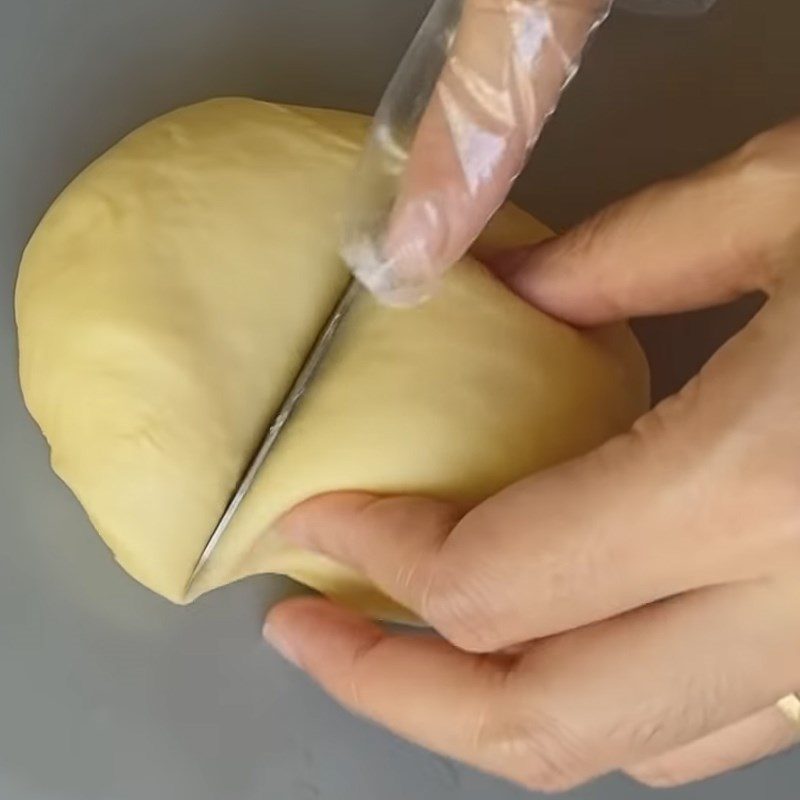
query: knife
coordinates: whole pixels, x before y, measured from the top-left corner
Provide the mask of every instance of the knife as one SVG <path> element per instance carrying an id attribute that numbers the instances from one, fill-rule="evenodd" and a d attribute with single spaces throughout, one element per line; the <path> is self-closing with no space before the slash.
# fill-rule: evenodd
<path id="1" fill-rule="evenodd" d="M 339 297 L 333 310 L 316 337 L 281 404 L 272 418 L 256 451 L 235 488 L 215 527 L 211 533 L 194 567 L 185 590 L 189 591 L 206 566 L 228 530 L 240 506 L 253 486 L 267 458 L 300 405 L 305 394 L 319 373 L 338 330 L 361 290 L 360 285 L 355 278 L 350 278 L 345 288 Z"/>

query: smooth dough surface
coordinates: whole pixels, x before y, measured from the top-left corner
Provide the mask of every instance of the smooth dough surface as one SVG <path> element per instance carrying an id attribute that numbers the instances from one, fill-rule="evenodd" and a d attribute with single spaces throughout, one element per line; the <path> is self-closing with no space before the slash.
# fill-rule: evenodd
<path id="1" fill-rule="evenodd" d="M 240 474 L 348 276 L 337 256 L 339 212 L 368 121 L 358 115 L 232 98 L 210 101 L 175 111 L 135 131 L 84 171 L 53 204 L 25 251 L 17 289 L 21 382 L 27 405 L 51 444 L 53 468 L 73 490 L 118 561 L 138 581 L 180 604 L 220 585 L 260 572 L 281 572 L 372 613 L 393 616 L 398 611 L 350 571 L 283 545 L 270 529 L 276 518 L 302 499 L 333 489 L 413 492 L 475 502 L 530 472 L 587 450 L 628 427 L 648 403 L 647 370 L 642 354 L 626 325 L 580 333 L 527 306 L 503 288 L 470 256 L 454 267 L 435 299 L 414 310 L 389 310 L 362 296 L 341 330 L 325 365 L 190 597 L 186 581 Z M 510 206 L 487 229 L 483 244 L 519 244 L 549 235 L 544 226 Z"/>

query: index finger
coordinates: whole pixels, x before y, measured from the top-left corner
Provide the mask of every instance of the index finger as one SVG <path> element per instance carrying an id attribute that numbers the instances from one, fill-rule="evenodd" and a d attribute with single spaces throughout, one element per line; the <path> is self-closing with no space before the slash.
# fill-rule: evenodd
<path id="1" fill-rule="evenodd" d="M 406 303 L 416 290 L 423 297 L 441 274 L 464 254 L 505 199 L 543 125 L 559 100 L 560 92 L 574 72 L 588 35 L 609 9 L 609 0 L 578 0 L 568 3 L 521 3 L 514 0 L 467 0 L 452 47 L 431 99 L 416 129 L 382 246 L 385 262 L 374 273 L 384 275 L 388 263 L 394 295 L 388 299 Z M 388 291 L 389 287 L 368 281 L 369 288 Z M 397 142 L 392 139 L 391 148 L 394 154 Z"/>

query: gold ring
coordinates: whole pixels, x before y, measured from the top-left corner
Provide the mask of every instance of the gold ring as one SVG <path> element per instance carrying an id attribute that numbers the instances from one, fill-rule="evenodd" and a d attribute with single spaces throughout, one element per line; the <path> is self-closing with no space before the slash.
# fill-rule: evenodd
<path id="1" fill-rule="evenodd" d="M 789 721 L 800 727 L 800 694 L 796 693 L 792 693 L 782 699 L 777 703 L 778 707 L 783 713 Z"/>

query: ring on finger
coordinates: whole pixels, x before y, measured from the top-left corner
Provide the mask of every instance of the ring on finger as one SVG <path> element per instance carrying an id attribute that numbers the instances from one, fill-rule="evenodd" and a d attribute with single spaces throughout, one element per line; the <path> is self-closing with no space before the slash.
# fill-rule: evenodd
<path id="1" fill-rule="evenodd" d="M 800 728 L 800 693 L 793 693 L 779 700 L 777 705 L 789 721 L 793 723 Z"/>

